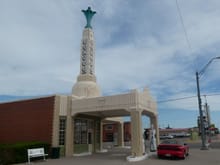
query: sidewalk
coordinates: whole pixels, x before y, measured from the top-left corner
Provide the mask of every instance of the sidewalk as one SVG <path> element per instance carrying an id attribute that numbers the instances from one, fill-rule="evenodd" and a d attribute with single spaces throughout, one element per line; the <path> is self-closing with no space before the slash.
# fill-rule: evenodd
<path id="1" fill-rule="evenodd" d="M 127 156 L 131 154 L 129 149 L 119 148 L 114 149 L 106 153 L 99 153 L 88 156 L 78 157 L 72 157 L 56 159 L 49 159 L 46 161 L 41 161 L 31 162 L 32 165 L 85 165 L 135 165 L 148 165 L 146 164 L 155 165 L 208 165 L 206 164 L 214 165 L 219 165 L 220 163 L 220 149 L 212 149 L 208 150 L 192 149 L 190 151 L 190 155 L 184 160 L 161 159 L 158 159 L 156 155 L 154 155 L 147 159 L 142 161 L 136 162 L 127 162 L 126 159 Z M 23 164 L 18 164 L 21 165 L 26 165 L 29 163 L 25 163 Z"/>

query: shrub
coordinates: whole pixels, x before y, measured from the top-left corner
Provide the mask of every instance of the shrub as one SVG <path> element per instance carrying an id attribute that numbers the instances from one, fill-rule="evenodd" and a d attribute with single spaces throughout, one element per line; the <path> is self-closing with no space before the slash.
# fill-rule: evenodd
<path id="1" fill-rule="evenodd" d="M 45 149 L 45 153 L 48 153 L 50 145 L 48 143 L 42 142 L 19 142 L 21 143 L 9 144 L 1 144 L 0 147 L 0 165 L 5 165 L 9 164 L 18 163 L 27 162 L 28 157 L 27 156 L 27 149 L 35 148 L 39 148 L 43 147 Z"/>

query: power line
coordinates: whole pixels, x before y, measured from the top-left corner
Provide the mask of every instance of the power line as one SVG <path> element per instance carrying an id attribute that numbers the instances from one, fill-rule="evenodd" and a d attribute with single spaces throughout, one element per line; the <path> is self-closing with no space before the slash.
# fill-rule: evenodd
<path id="1" fill-rule="evenodd" d="M 193 98 L 198 96 L 188 96 L 190 97 L 185 97 L 173 99 L 169 99 L 156 102 L 159 103 L 161 103 L 168 102 L 181 100 Z M 207 95 L 206 94 L 206 96 L 207 96 Z"/>
<path id="2" fill-rule="evenodd" d="M 183 19 L 180 8 L 178 2 L 178 0 L 176 0 L 176 4 L 178 12 L 182 26 L 183 27 L 184 33 L 186 40 L 188 46 L 191 51 L 192 51 L 192 49 L 191 44 L 190 44 L 188 35 L 185 27 Z"/>
<path id="3" fill-rule="evenodd" d="M 202 95 L 200 96 L 220 96 L 220 93 L 216 93 L 214 94 Z"/>
<path id="4" fill-rule="evenodd" d="M 186 39 L 186 43 L 189 49 L 190 53 L 191 55 L 193 51 L 192 49 L 192 46 L 191 46 L 187 31 L 185 26 L 183 16 L 181 11 L 180 6 L 178 2 L 178 0 L 176 0 L 176 4 L 177 10 L 180 20 L 180 22 L 181 22 L 184 33 L 185 39 Z M 193 67 L 196 71 L 198 69 L 194 67 L 198 66 L 197 65 L 196 61 L 194 59 L 193 63 L 194 63 Z"/>
<path id="5" fill-rule="evenodd" d="M 189 97 L 184 97 L 172 99 L 163 100 L 156 102 L 158 103 L 162 103 L 176 101 L 188 99 L 190 99 L 198 96 L 187 96 Z M 207 96 L 205 97 L 210 96 L 220 96 L 220 93 L 215 93 L 215 94 L 201 95 L 202 96 Z"/>

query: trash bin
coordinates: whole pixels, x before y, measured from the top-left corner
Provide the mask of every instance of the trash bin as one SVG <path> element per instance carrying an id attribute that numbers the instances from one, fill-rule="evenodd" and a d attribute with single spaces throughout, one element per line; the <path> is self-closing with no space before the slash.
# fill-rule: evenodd
<path id="1" fill-rule="evenodd" d="M 60 156 L 60 147 L 52 147 L 51 156 L 52 159 L 58 159 Z"/>

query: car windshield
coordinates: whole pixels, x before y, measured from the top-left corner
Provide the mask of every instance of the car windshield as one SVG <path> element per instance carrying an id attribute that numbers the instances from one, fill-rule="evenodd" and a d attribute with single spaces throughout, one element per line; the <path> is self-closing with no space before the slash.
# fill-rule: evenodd
<path id="1" fill-rule="evenodd" d="M 183 142 L 176 140 L 166 140 L 161 143 L 162 144 L 174 144 L 183 145 Z"/>

